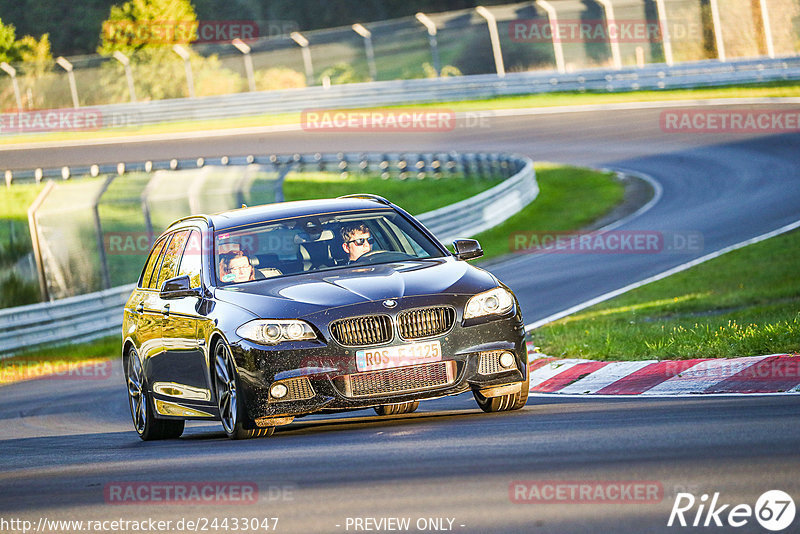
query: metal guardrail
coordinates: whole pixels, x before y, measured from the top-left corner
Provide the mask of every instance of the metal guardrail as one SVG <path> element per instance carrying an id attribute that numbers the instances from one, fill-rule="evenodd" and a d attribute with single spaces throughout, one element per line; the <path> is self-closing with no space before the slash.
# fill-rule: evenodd
<path id="1" fill-rule="evenodd" d="M 122 308 L 136 284 L 131 284 L 93 293 L 71 297 L 55 301 L 35 304 L 0 310 L 0 359 L 4 359 L 23 349 L 50 344 L 56 344 L 77 341 L 88 341 L 108 335 L 120 329 L 122 324 Z"/>
<path id="2" fill-rule="evenodd" d="M 468 199 L 418 216 L 419 220 L 442 241 L 473 235 L 502 222 L 519 211 L 536 198 L 538 190 L 532 159 L 523 156 L 503 154 L 444 154 L 440 153 L 416 154 L 348 154 L 339 153 L 257 157 L 253 156 L 199 161 L 193 160 L 129 163 L 124 166 L 125 170 L 153 170 L 163 168 L 185 168 L 205 164 L 245 165 L 258 162 L 315 164 L 324 167 L 330 165 L 341 171 L 354 168 L 377 169 L 385 173 L 393 162 L 396 169 L 410 169 L 408 179 L 415 180 L 419 173 L 465 172 L 473 174 L 509 176 L 502 183 Z M 44 345 L 87 341 L 118 332 L 122 324 L 122 308 L 134 286 L 127 285 L 98 292 L 42 303 L 0 310 L 0 359 L 8 357 L 22 349 Z M 97 172 L 106 173 L 119 171 L 116 166 L 97 166 Z M 49 176 L 58 174 L 60 169 L 49 169 L 42 174 Z"/>
<path id="3" fill-rule="evenodd" d="M 389 105 L 458 101 L 511 95 L 568 91 L 617 92 L 685 88 L 800 79 L 800 56 L 787 56 L 774 59 L 765 58 L 730 61 L 706 60 L 673 65 L 651 64 L 641 68 L 632 67 L 620 69 L 589 69 L 563 74 L 552 72 L 515 72 L 501 78 L 494 74 L 471 75 L 454 77 L 385 81 L 336 85 L 326 88 L 319 86 L 288 90 L 244 93 L 211 97 L 162 100 L 138 103 L 95 106 L 91 108 L 100 112 L 108 124 L 152 124 L 175 120 L 207 120 L 231 117 L 293 112 L 314 109 L 375 107 Z"/>
<path id="4" fill-rule="evenodd" d="M 496 226 L 521 210 L 536 198 L 539 192 L 532 160 L 523 156 L 516 156 L 524 165 L 511 177 L 495 187 L 460 202 L 422 214 L 417 217 L 441 242 L 449 242 L 456 238 L 472 236 Z"/>

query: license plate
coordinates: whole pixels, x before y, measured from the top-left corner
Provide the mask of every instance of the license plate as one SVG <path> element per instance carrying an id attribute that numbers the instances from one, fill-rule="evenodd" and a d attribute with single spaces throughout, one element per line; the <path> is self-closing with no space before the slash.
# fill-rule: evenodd
<path id="1" fill-rule="evenodd" d="M 442 357 L 440 342 L 438 340 L 426 342 L 356 351 L 356 362 L 358 371 L 368 371 L 400 367 L 441 361 Z"/>

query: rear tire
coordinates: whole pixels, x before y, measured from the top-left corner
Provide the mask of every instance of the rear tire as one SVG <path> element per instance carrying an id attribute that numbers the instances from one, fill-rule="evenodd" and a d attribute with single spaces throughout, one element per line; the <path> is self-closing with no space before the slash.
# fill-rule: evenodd
<path id="1" fill-rule="evenodd" d="M 529 384 L 530 380 L 529 374 L 521 384 L 521 388 L 519 392 L 490 398 L 485 397 L 477 391 L 472 391 L 478 405 L 483 411 L 488 413 L 505 411 L 518 410 L 525 406 L 528 398 L 529 390 Z"/>
<path id="2" fill-rule="evenodd" d="M 397 404 L 384 405 L 373 407 L 376 413 L 381 416 L 399 414 L 412 413 L 419 407 L 419 401 L 410 401 Z"/>
<path id="3" fill-rule="evenodd" d="M 246 439 L 272 436 L 276 427 L 256 427 L 254 422 L 247 416 L 243 400 L 240 394 L 241 389 L 236 367 L 229 349 L 225 343 L 221 341 L 216 345 L 214 352 L 215 372 L 215 386 L 220 417 L 224 429 L 229 439 Z"/>
<path id="4" fill-rule="evenodd" d="M 134 426 L 140 438 L 144 441 L 170 439 L 175 439 L 181 436 L 184 430 L 185 420 L 161 419 L 156 419 L 153 404 L 153 400 L 148 390 L 142 366 L 137 352 L 134 347 L 130 347 L 126 355 L 125 373 L 128 390 L 129 405 Z"/>

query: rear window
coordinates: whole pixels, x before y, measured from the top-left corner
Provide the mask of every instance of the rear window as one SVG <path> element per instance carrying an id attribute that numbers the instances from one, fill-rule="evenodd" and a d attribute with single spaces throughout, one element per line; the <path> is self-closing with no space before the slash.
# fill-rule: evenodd
<path id="1" fill-rule="evenodd" d="M 166 242 L 166 239 L 162 239 L 156 243 L 151 252 L 140 280 L 139 287 L 146 288 L 150 288 L 150 280 L 154 270 L 160 259 L 160 255 Z"/>
<path id="2" fill-rule="evenodd" d="M 165 281 L 176 276 L 178 271 L 178 267 L 182 252 L 189 234 L 191 230 L 184 230 L 173 234 L 172 238 L 167 246 L 165 255 L 161 263 L 160 270 L 155 289 L 160 289 Z"/>

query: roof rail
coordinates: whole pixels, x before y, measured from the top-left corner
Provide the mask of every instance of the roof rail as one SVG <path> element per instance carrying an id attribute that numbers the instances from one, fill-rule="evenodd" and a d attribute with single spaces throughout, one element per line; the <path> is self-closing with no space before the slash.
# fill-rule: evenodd
<path id="1" fill-rule="evenodd" d="M 201 219 L 210 224 L 210 217 L 204 214 L 195 214 L 180 218 L 176 220 L 169 224 L 167 228 L 171 228 L 179 223 L 192 219 Z"/>
<path id="2" fill-rule="evenodd" d="M 337 197 L 339 199 L 351 198 L 355 198 L 366 199 L 376 201 L 382 203 L 386 205 L 392 206 L 392 203 L 385 198 L 381 196 L 373 194 L 363 193 L 356 194 L 350 194 Z"/>

